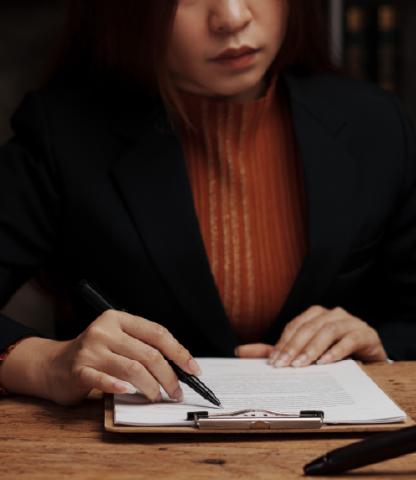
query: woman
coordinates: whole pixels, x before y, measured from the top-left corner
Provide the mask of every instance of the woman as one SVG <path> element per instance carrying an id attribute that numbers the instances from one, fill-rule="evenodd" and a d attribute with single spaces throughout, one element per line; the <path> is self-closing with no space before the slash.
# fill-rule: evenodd
<path id="1" fill-rule="evenodd" d="M 158 400 L 162 386 L 172 399 L 182 399 L 182 390 L 164 355 L 192 374 L 200 370 L 192 355 L 265 357 L 275 366 L 304 366 L 316 361 L 324 364 L 350 356 L 366 361 L 384 361 L 389 356 L 403 358 L 414 356 L 412 322 L 416 314 L 416 165 L 414 136 L 393 96 L 331 73 L 322 48 L 319 3 L 308 0 L 197 0 L 125 2 L 71 1 L 67 53 L 59 74 L 42 90 L 28 96 L 12 121 L 16 136 L 1 149 L 0 290 L 3 301 L 39 267 L 52 264 L 72 287 L 83 277 L 92 280 L 117 303 L 133 313 L 111 310 L 98 317 L 81 307 L 71 322 L 58 322 L 58 341 L 47 339 L 3 316 L 0 347 L 6 354 L 0 369 L 0 381 L 7 391 L 43 397 L 65 405 L 81 401 L 94 386 L 106 392 L 128 392 L 134 384 L 152 400 Z"/>

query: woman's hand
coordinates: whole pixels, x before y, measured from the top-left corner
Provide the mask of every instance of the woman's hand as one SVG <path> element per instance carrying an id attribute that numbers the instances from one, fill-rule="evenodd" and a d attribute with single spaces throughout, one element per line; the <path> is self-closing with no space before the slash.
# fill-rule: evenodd
<path id="1" fill-rule="evenodd" d="M 271 365 L 280 367 L 291 366 L 300 367 L 309 365 L 315 362 L 322 364 L 334 362 L 350 356 L 363 361 L 383 361 L 388 358 L 377 332 L 365 322 L 353 316 L 340 307 L 331 310 L 318 306 L 313 306 L 287 324 L 279 340 L 275 346 L 260 344 L 245 345 L 238 347 L 236 354 L 241 357 L 267 357 Z"/>
<path id="2" fill-rule="evenodd" d="M 132 393 L 131 384 L 153 402 L 161 398 L 161 386 L 173 400 L 182 400 L 182 391 L 176 376 L 164 357 L 169 358 L 186 372 L 198 375 L 200 371 L 199 367 L 188 351 L 161 325 L 127 313 L 109 310 L 96 319 L 89 327 L 74 340 L 61 342 L 39 339 L 28 339 L 21 342 L 5 361 L 2 368 L 2 379 L 6 389 L 20 393 L 32 394 L 31 390 L 25 393 L 15 382 L 12 377 L 16 378 L 18 365 L 24 368 L 24 357 L 27 364 L 31 355 L 28 349 L 32 347 L 32 354 L 43 360 L 38 363 L 38 379 L 44 386 L 40 395 L 61 404 L 67 405 L 79 402 L 94 388 L 109 393 Z M 13 361 L 15 365 L 15 371 L 13 376 Z"/>

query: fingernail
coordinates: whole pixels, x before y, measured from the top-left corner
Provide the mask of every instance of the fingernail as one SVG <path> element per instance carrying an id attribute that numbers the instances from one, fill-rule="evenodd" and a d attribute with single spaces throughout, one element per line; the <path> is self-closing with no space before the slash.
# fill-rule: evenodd
<path id="1" fill-rule="evenodd" d="M 275 350 L 270 356 L 268 360 L 268 364 L 270 365 L 274 365 L 274 364 L 278 358 L 280 354 L 280 351 Z"/>
<path id="2" fill-rule="evenodd" d="M 199 366 L 195 360 L 194 359 L 190 359 L 188 363 L 188 367 L 191 372 L 196 375 L 201 375 L 202 372 Z"/>
<path id="3" fill-rule="evenodd" d="M 162 401 L 163 399 L 162 393 L 160 391 L 158 395 L 156 398 L 153 402 L 153 403 L 157 403 Z"/>
<path id="4" fill-rule="evenodd" d="M 292 365 L 295 367 L 300 367 L 306 365 L 308 362 L 308 355 L 306 354 L 300 354 L 292 363 Z"/>
<path id="5" fill-rule="evenodd" d="M 180 386 L 179 386 L 171 396 L 171 398 L 176 400 L 178 401 L 182 401 L 183 399 L 183 392 Z"/>
<path id="6" fill-rule="evenodd" d="M 137 393 L 137 389 L 131 384 L 127 382 L 121 381 L 117 381 L 114 385 L 116 390 L 124 394 L 133 394 Z"/>
<path id="7" fill-rule="evenodd" d="M 235 357 L 239 357 L 239 351 L 238 347 L 234 349 L 234 355 Z"/>
<path id="8" fill-rule="evenodd" d="M 284 367 L 289 365 L 290 361 L 290 356 L 286 353 L 282 353 L 284 354 L 281 354 L 275 363 L 275 366 L 278 367 Z"/>
<path id="9" fill-rule="evenodd" d="M 320 358 L 316 363 L 319 364 L 324 364 L 331 363 L 333 361 L 333 357 L 330 353 L 326 353 L 328 354 L 325 354 L 321 357 Z"/>

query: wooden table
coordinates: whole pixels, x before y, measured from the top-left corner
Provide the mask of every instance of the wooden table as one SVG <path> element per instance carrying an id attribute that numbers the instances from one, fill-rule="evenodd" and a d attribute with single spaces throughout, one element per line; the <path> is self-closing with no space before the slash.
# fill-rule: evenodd
<path id="1" fill-rule="evenodd" d="M 133 480 L 150 479 L 265 479 L 293 479 L 302 477 L 303 464 L 331 449 L 345 445 L 361 437 L 356 434 L 321 435 L 317 434 L 292 435 L 226 436 L 176 436 L 124 435 L 108 433 L 103 430 L 103 403 L 101 398 L 90 398 L 81 406 L 65 408 L 43 401 L 26 398 L 10 398 L 0 399 L 0 476 L 1 480 L 40 479 L 101 479 Z M 372 376 L 389 395 L 416 420 L 416 362 L 402 362 L 391 365 L 377 364 L 370 367 Z M 416 479 L 416 453 L 342 475 L 341 478 L 364 479 Z"/>

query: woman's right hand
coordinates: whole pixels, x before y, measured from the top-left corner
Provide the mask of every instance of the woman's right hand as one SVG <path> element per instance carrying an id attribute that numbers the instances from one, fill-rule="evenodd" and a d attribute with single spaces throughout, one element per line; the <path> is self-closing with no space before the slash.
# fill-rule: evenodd
<path id="1" fill-rule="evenodd" d="M 132 384 L 153 402 L 161 398 L 160 386 L 166 391 L 170 398 L 181 401 L 183 394 L 176 375 L 164 357 L 168 358 L 185 371 L 195 375 L 200 374 L 199 366 L 188 351 L 172 335 L 165 327 L 140 317 L 123 312 L 108 310 L 99 317 L 82 333 L 74 340 L 62 342 L 38 339 L 32 339 L 42 341 L 42 347 L 36 354 L 43 360 L 37 363 L 40 369 L 38 379 L 42 379 L 43 389 L 42 396 L 63 405 L 77 404 L 94 388 L 107 393 L 130 393 Z M 14 356 L 15 365 L 20 351 L 23 355 L 25 343 L 29 346 L 30 338 L 21 342 L 5 361 L 3 366 L 2 379 L 7 390 L 16 391 L 8 385 Z"/>

